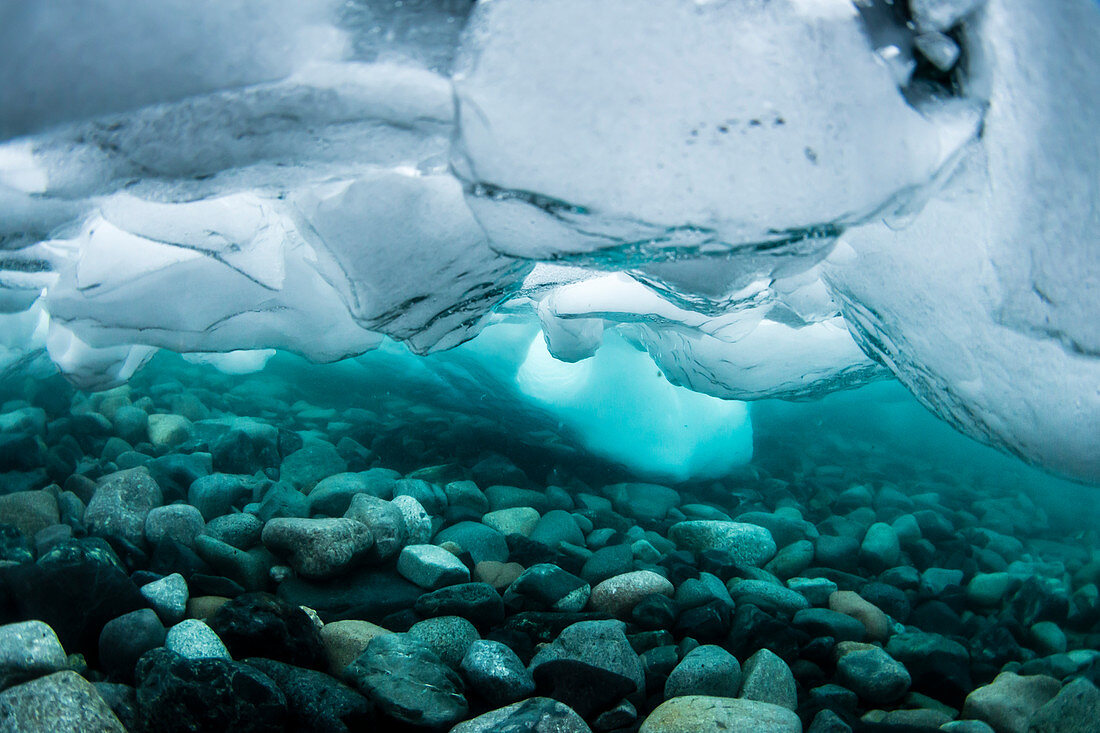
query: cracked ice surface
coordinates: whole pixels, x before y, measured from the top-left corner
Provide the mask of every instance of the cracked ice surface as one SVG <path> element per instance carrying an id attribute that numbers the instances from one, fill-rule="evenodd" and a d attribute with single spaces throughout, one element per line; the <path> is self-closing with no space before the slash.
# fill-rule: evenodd
<path id="1" fill-rule="evenodd" d="M 534 403 L 585 433 L 579 406 L 538 391 L 541 378 L 589 373 L 602 348 L 601 375 L 612 357 L 642 375 L 637 359 L 649 359 L 671 384 L 728 400 L 805 399 L 894 375 L 936 413 L 970 435 L 1061 473 L 1100 482 L 1100 247 L 1100 145 L 1097 141 L 1100 10 L 1092 0 L 729 1 L 511 0 L 439 2 L 174 0 L 139 7 L 115 0 L 0 3 L 0 365 L 5 375 L 38 370 L 47 358 L 79 384 L 98 389 L 125 380 L 161 347 L 234 373 L 261 368 L 275 347 L 327 362 L 363 353 L 392 338 L 423 354 L 453 348 L 500 319 L 541 325 L 546 348 L 519 338 L 509 360 L 493 347 L 463 348 L 461 358 L 507 361 L 508 400 Z M 486 386 L 451 372 L 454 389 L 473 394 Z M 589 430 L 589 447 L 610 456 L 617 450 Z M 746 417 L 731 406 L 730 429 Z"/>

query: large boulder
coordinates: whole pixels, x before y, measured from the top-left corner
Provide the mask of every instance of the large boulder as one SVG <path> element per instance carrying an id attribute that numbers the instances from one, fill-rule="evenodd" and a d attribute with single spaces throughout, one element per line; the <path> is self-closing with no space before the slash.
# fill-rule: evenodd
<path id="1" fill-rule="evenodd" d="M 360 657 L 345 670 L 345 677 L 351 684 L 369 697 L 387 716 L 401 723 L 427 728 L 439 728 L 452 725 L 463 719 L 468 711 L 463 682 L 457 673 L 445 664 L 423 643 L 407 634 L 388 634 L 375 637 Z"/>
<path id="2" fill-rule="evenodd" d="M 610 620 L 576 622 L 563 630 L 552 643 L 540 650 L 531 661 L 529 668 L 538 687 L 541 692 L 568 705 L 587 719 L 612 707 L 627 695 L 643 691 L 645 682 L 642 664 L 625 636 L 623 622 Z"/>
<path id="3" fill-rule="evenodd" d="M 114 551 L 100 537 L 60 542 L 40 557 L 36 563 L 7 568 L 5 572 L 15 607 L 21 617 L 42 620 L 54 630 L 67 651 L 95 656 L 100 632 L 106 622 L 118 616 L 145 606 L 145 602 L 138 589 L 129 577 Z"/>
<path id="4" fill-rule="evenodd" d="M 209 621 L 209 625 L 225 644 L 234 658 L 265 657 L 307 668 L 324 669 L 326 660 L 318 628 L 308 614 L 300 608 L 269 594 L 256 592 L 243 594 L 221 605 Z"/>
<path id="5" fill-rule="evenodd" d="M 159 486 L 144 466 L 134 468 L 113 473 L 100 479 L 84 513 L 84 523 L 91 534 L 107 538 L 120 539 L 139 547 L 145 547 L 145 524 L 149 512 L 163 503 L 164 498 Z"/>
<path id="6" fill-rule="evenodd" d="M 135 672 L 139 711 L 148 729 L 163 733 L 189 733 L 193 731 L 220 731 L 228 733 L 283 733 L 287 716 L 286 698 L 274 681 L 249 665 L 216 658 L 188 659 L 166 649 L 153 649 L 139 660 Z"/>

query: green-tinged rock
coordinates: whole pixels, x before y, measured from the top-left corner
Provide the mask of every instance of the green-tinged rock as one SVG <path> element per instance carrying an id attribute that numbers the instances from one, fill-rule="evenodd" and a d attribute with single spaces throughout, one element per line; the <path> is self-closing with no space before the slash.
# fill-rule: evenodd
<path id="1" fill-rule="evenodd" d="M 402 723 L 428 728 L 438 728 L 456 723 L 467 715 L 468 710 L 462 679 L 424 644 L 407 634 L 388 634 L 375 637 L 360 657 L 345 670 L 345 679 L 374 702 L 380 710 L 393 719 Z"/>
<path id="2" fill-rule="evenodd" d="M 733 698 L 701 696 L 684 696 L 667 700 L 655 709 L 642 724 L 639 733 L 701 733 L 705 731 L 720 731 L 729 733 L 802 733 L 802 723 L 793 711 L 769 703 Z"/>
<path id="3" fill-rule="evenodd" d="M 127 733 L 125 728 L 91 683 L 73 671 L 62 671 L 9 688 L 0 694 L 0 733 L 73 733 L 77 732 L 114 733 Z"/>
<path id="4" fill-rule="evenodd" d="M 1027 733 L 1029 720 L 1033 714 L 1057 695 L 1061 686 L 1058 680 L 1044 675 L 1021 676 L 1011 672 L 1002 672 L 990 684 L 977 688 L 966 697 L 961 717 L 978 719 L 987 723 L 1000 733 Z"/>

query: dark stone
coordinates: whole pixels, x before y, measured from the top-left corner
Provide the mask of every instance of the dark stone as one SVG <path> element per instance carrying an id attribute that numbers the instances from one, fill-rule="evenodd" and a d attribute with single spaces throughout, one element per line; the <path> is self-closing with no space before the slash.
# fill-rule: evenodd
<path id="1" fill-rule="evenodd" d="M 508 551 L 507 559 L 527 567 L 543 563 L 556 563 L 559 558 L 558 552 L 546 545 L 518 534 L 512 534 L 505 537 Z"/>
<path id="2" fill-rule="evenodd" d="M 606 620 L 612 618 L 608 614 L 588 612 L 523 612 L 508 617 L 501 626 L 494 629 L 491 637 L 502 641 L 507 644 L 526 660 L 525 648 L 533 649 L 539 645 L 550 643 L 559 636 L 562 631 L 570 626 L 583 621 Z"/>
<path id="3" fill-rule="evenodd" d="M 23 563 L 29 563 L 34 561 L 34 554 L 28 538 L 18 529 L 14 526 L 9 524 L 0 524 L 0 560 L 5 561 Z"/>
<path id="4" fill-rule="evenodd" d="M 283 427 L 278 427 L 278 450 L 281 456 L 285 457 L 301 449 L 304 444 L 303 438 L 298 433 Z"/>
<path id="5" fill-rule="evenodd" d="M 287 716 L 287 701 L 275 682 L 257 670 L 245 664 L 214 658 L 190 660 L 162 648 L 150 651 L 139 660 L 135 672 L 137 683 L 137 703 L 147 730 L 159 733 L 192 733 L 196 731 L 234 733 L 284 733 Z"/>
<path id="6" fill-rule="evenodd" d="M 922 537 L 933 542 L 948 541 L 956 538 L 956 530 L 950 521 L 940 513 L 930 510 L 919 510 L 912 514 L 921 530 Z"/>
<path id="7" fill-rule="evenodd" d="M 98 537 L 60 543 L 41 556 L 36 563 L 8 567 L 3 573 L 20 618 L 40 619 L 52 627 L 69 653 L 81 652 L 93 660 L 97 654 L 99 636 L 104 624 L 116 617 L 146 606 L 145 601 L 109 545 Z"/>
<path id="8" fill-rule="evenodd" d="M 672 599 L 660 594 L 650 594 L 639 601 L 631 611 L 631 618 L 640 628 L 648 630 L 667 629 L 672 627 L 675 622 L 678 610 L 676 602 Z"/>
<path id="9" fill-rule="evenodd" d="M 136 692 L 132 686 L 127 684 L 103 682 L 97 682 L 93 684 L 98 694 L 108 705 L 127 731 L 137 732 L 142 730 L 142 724 L 137 707 Z"/>
<path id="10" fill-rule="evenodd" d="M 816 686 L 827 682 L 829 678 L 819 665 L 805 659 L 796 659 L 789 665 L 792 673 L 798 685 L 802 688 L 806 688 Z"/>
<path id="11" fill-rule="evenodd" d="M 918 570 L 923 571 L 936 565 L 936 547 L 928 538 L 922 538 L 909 544 L 906 549 L 912 566 Z"/>
<path id="12" fill-rule="evenodd" d="M 308 581 L 293 577 L 278 586 L 278 596 L 295 605 L 304 605 L 316 611 L 324 620 L 361 619 L 377 623 L 389 615 L 413 605 L 424 590 L 391 571 L 364 569 L 333 580 L 323 581 Z"/>
<path id="13" fill-rule="evenodd" d="M 231 474 L 251 474 L 263 469 L 279 465 L 281 459 L 277 444 L 277 431 L 270 427 L 259 423 L 231 427 L 215 441 L 211 451 L 214 470 Z"/>
<path id="14" fill-rule="evenodd" d="M 33 405 L 43 408 L 50 416 L 67 413 L 76 390 L 66 378 L 59 374 L 54 374 L 47 377 L 41 378 L 34 381 L 34 394 L 30 399 Z"/>
<path id="15" fill-rule="evenodd" d="M 931 600 L 922 603 L 913 609 L 910 615 L 908 623 L 924 631 L 944 635 L 949 635 L 956 633 L 961 624 L 961 620 L 958 614 L 946 604 L 937 600 Z"/>
<path id="16" fill-rule="evenodd" d="M 644 651 L 640 656 L 645 677 L 646 693 L 653 694 L 664 690 L 668 678 L 681 659 L 675 645 L 663 645 Z"/>
<path id="17" fill-rule="evenodd" d="M 807 659 L 822 667 L 830 666 L 835 659 L 836 639 L 826 636 L 818 636 L 810 639 L 806 644 L 802 646 L 800 653 L 801 658 Z"/>
<path id="18" fill-rule="evenodd" d="M 825 567 L 850 572 L 855 572 L 858 566 L 860 542 L 853 537 L 843 536 L 821 535 L 814 541 L 815 557 L 816 563 Z"/>
<path id="19" fill-rule="evenodd" d="M 430 515 L 441 515 L 447 506 L 447 496 L 439 486 L 420 479 L 403 478 L 394 482 L 393 491 L 393 496 L 405 495 L 410 496 L 418 501 Z"/>
<path id="20" fill-rule="evenodd" d="M 973 688 L 970 671 L 970 653 L 962 644 L 937 634 L 915 632 L 898 634 L 891 637 L 885 648 L 890 655 L 906 667 L 912 678 L 912 689 L 960 708 L 965 697 Z"/>
<path id="21" fill-rule="evenodd" d="M 632 633 L 628 634 L 628 639 L 635 652 L 640 655 L 649 650 L 662 646 L 676 646 L 676 639 L 669 630 L 652 630 Z M 689 638 L 685 642 L 684 654 L 698 646 L 698 642 Z"/>
<path id="22" fill-rule="evenodd" d="M 878 582 L 865 584 L 860 591 L 861 597 L 879 608 L 897 621 L 904 623 L 909 617 L 911 610 L 910 602 L 903 591 L 889 584 Z"/>
<path id="23" fill-rule="evenodd" d="M 154 547 L 149 559 L 149 570 L 163 576 L 178 573 L 189 579 L 196 574 L 207 574 L 211 572 L 209 565 L 197 555 L 193 549 L 168 537 L 163 537 Z"/>
<path id="24" fill-rule="evenodd" d="M 767 648 L 782 658 L 787 659 L 794 658 L 799 648 L 809 641 L 809 635 L 770 615 L 752 604 L 739 604 L 734 613 L 732 629 L 725 647 L 739 659 L 746 659 L 762 648 Z"/>
<path id="25" fill-rule="evenodd" d="M 309 498 L 298 490 L 283 484 L 273 484 L 265 492 L 258 508 L 255 513 L 258 518 L 265 523 L 274 518 L 305 518 L 311 515 Z"/>
<path id="26" fill-rule="evenodd" d="M 561 543 L 569 543 L 578 546 L 584 546 L 584 537 L 575 520 L 569 512 L 559 509 L 555 509 L 543 514 L 538 521 L 530 537 L 532 541 L 539 542 L 552 548 L 558 548 Z"/>
<path id="27" fill-rule="evenodd" d="M 325 656 L 319 632 L 312 619 L 300 608 L 267 593 L 257 592 L 241 595 L 223 604 L 209 621 L 209 625 L 222 640 L 235 659 L 261 656 L 303 667 L 319 669 L 325 666 Z"/>
<path id="28" fill-rule="evenodd" d="M 196 596 L 206 595 L 221 596 L 229 598 L 234 598 L 246 592 L 245 588 L 233 580 L 220 576 L 198 573 L 191 576 L 188 580 L 191 595 Z"/>
<path id="29" fill-rule="evenodd" d="M 384 714 L 399 722 L 426 728 L 447 728 L 466 717 L 468 710 L 462 679 L 423 643 L 403 632 L 378 636 L 371 640 L 363 654 L 348 667 L 344 674 L 351 684 L 370 698 Z"/>
<path id="30" fill-rule="evenodd" d="M 474 641 L 461 661 L 460 669 L 471 691 L 494 708 L 528 697 L 535 692 L 535 684 L 522 661 L 511 648 L 500 642 L 482 639 Z"/>
<path id="31" fill-rule="evenodd" d="M 683 550 L 679 550 L 667 554 L 660 560 L 659 565 L 667 570 L 666 576 L 674 586 L 678 586 L 686 580 L 699 578 L 699 570 L 695 564 L 694 556 L 690 552 Z"/>
<path id="32" fill-rule="evenodd" d="M 914 568 L 906 566 L 899 566 L 886 571 L 879 576 L 879 582 L 889 585 L 904 591 L 911 590 L 915 590 L 919 587 L 920 579 L 920 573 Z"/>
<path id="33" fill-rule="evenodd" d="M 540 693 L 563 702 L 586 719 L 612 708 L 627 695 L 645 690 L 643 665 L 626 638 L 620 620 L 582 622 L 569 626 L 550 644 L 541 649 L 531 661 L 530 669 Z"/>
<path id="34" fill-rule="evenodd" d="M 805 569 L 800 575 L 803 577 L 818 578 L 824 578 L 833 582 L 837 585 L 839 590 L 849 590 L 857 592 L 861 592 L 862 588 L 866 581 L 863 577 L 854 573 L 828 567 L 813 567 Z"/>
<path id="35" fill-rule="evenodd" d="M 1076 592 L 1070 600 L 1070 605 L 1066 625 L 1068 629 L 1082 633 L 1087 632 L 1100 624 L 1100 597 L 1082 592 Z"/>
<path id="36" fill-rule="evenodd" d="M 853 730 L 851 726 L 847 725 L 841 717 L 831 710 L 827 709 L 823 709 L 816 714 L 813 719 L 806 733 L 852 733 Z"/>
<path id="37" fill-rule="evenodd" d="M 614 544 L 597 549 L 585 562 L 580 574 L 587 582 L 594 586 L 607 579 L 633 570 L 633 550 L 629 544 Z"/>
<path id="38" fill-rule="evenodd" d="M 858 705 L 858 695 L 847 688 L 836 684 L 826 684 L 811 689 L 807 695 L 805 708 L 809 711 L 828 709 L 846 716 L 854 715 Z"/>
<path id="39" fill-rule="evenodd" d="M 841 657 L 837 664 L 837 679 L 846 687 L 855 691 L 864 700 L 870 704 L 881 705 L 894 702 L 901 698 L 910 687 L 911 679 L 905 667 L 891 657 L 879 647 L 850 651 Z"/>
<path id="40" fill-rule="evenodd" d="M 1069 611 L 1069 597 L 1054 579 L 1029 576 L 1012 597 L 1007 605 L 1008 613 L 1024 626 L 1028 627 L 1040 621 L 1051 621 L 1062 626 L 1067 619 Z"/>
<path id="41" fill-rule="evenodd" d="M 527 568 L 509 587 L 503 598 L 506 607 L 512 612 L 527 611 L 580 610 L 587 601 L 587 593 L 581 598 L 574 597 L 573 601 L 579 601 L 579 608 L 565 608 L 557 604 L 570 602 L 568 597 L 588 585 L 585 580 L 570 573 L 553 564 L 539 564 Z"/>
<path id="42" fill-rule="evenodd" d="M 146 464 L 146 468 L 163 491 L 165 503 L 187 499 L 189 487 L 195 480 L 212 472 L 212 459 L 209 453 L 172 453 L 153 459 Z"/>
<path id="43" fill-rule="evenodd" d="M 43 465 L 45 460 L 45 452 L 42 444 L 34 435 L 12 434 L 0 434 L 0 472 L 17 471 L 31 471 Z"/>
<path id="44" fill-rule="evenodd" d="M 992 680 L 1005 664 L 1012 661 L 1021 661 L 1024 656 L 1023 650 L 1009 630 L 1002 625 L 991 622 L 986 628 L 976 634 L 969 641 L 969 647 L 973 680 L 977 686 Z"/>
<path id="45" fill-rule="evenodd" d="M 99 662 L 104 671 L 113 677 L 128 682 L 132 681 L 135 666 L 140 657 L 152 649 L 163 646 L 167 632 L 154 610 L 147 608 L 131 612 L 118 617 L 105 624 L 99 638 Z"/>
<path id="46" fill-rule="evenodd" d="M 398 632 L 408 631 L 414 625 L 423 619 L 412 609 L 405 609 L 389 615 L 382 619 L 380 626 L 391 631 Z"/>
<path id="47" fill-rule="evenodd" d="M 303 733 L 350 733 L 371 728 L 373 723 L 373 707 L 365 697 L 347 685 L 322 672 L 297 667 L 271 659 L 250 658 L 241 660 L 273 680 L 285 696 L 289 713 L 288 728 Z"/>
<path id="48" fill-rule="evenodd" d="M 503 600 L 497 591 L 488 583 L 462 583 L 420 595 L 415 602 L 415 611 L 423 617 L 454 616 L 465 618 L 481 628 L 495 625 L 503 621 L 505 614 Z"/>
<path id="49" fill-rule="evenodd" d="M 794 615 L 792 623 L 797 628 L 815 637 L 831 637 L 837 641 L 862 641 L 866 634 L 866 629 L 861 621 L 848 615 L 824 608 L 808 608 L 800 610 Z"/>
<path id="50" fill-rule="evenodd" d="M 235 507 L 240 507 L 251 498 L 256 485 L 254 481 L 248 477 L 222 473 L 215 473 L 198 479 L 188 487 L 188 503 L 196 507 L 207 521 L 232 512 Z"/>
<path id="51" fill-rule="evenodd" d="M 737 568 L 735 561 L 729 553 L 718 550 L 706 550 L 698 555 L 698 571 L 712 573 L 725 583 L 738 575 Z"/>
<path id="52" fill-rule="evenodd" d="M 716 600 L 700 606 L 682 611 L 677 619 L 674 628 L 675 634 L 683 636 L 689 636 L 703 642 L 709 642 L 722 640 L 728 635 L 732 622 L 731 606 L 728 601 Z"/>

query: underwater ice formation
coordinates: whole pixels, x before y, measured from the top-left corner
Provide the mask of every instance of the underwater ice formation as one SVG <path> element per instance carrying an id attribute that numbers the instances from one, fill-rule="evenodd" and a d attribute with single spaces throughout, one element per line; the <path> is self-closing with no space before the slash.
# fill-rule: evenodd
<path id="1" fill-rule="evenodd" d="M 609 342 L 624 365 L 645 351 L 669 383 L 725 399 L 809 398 L 893 374 L 936 413 L 970 435 L 1066 475 L 1100 482 L 1100 248 L 1100 147 L 1094 127 L 1100 116 L 1100 7 L 1091 0 L 776 0 L 768 3 L 659 0 L 650 3 L 519 0 L 426 3 L 194 1 L 150 4 L 97 2 L 0 3 L 0 304 L 5 316 L 0 365 L 8 375 L 42 367 L 43 354 L 84 387 L 122 382 L 160 347 L 239 371 L 262 366 L 266 348 L 288 349 L 322 362 L 357 355 L 393 338 L 419 354 L 453 348 L 507 313 L 542 325 L 547 355 L 581 366 Z"/>

